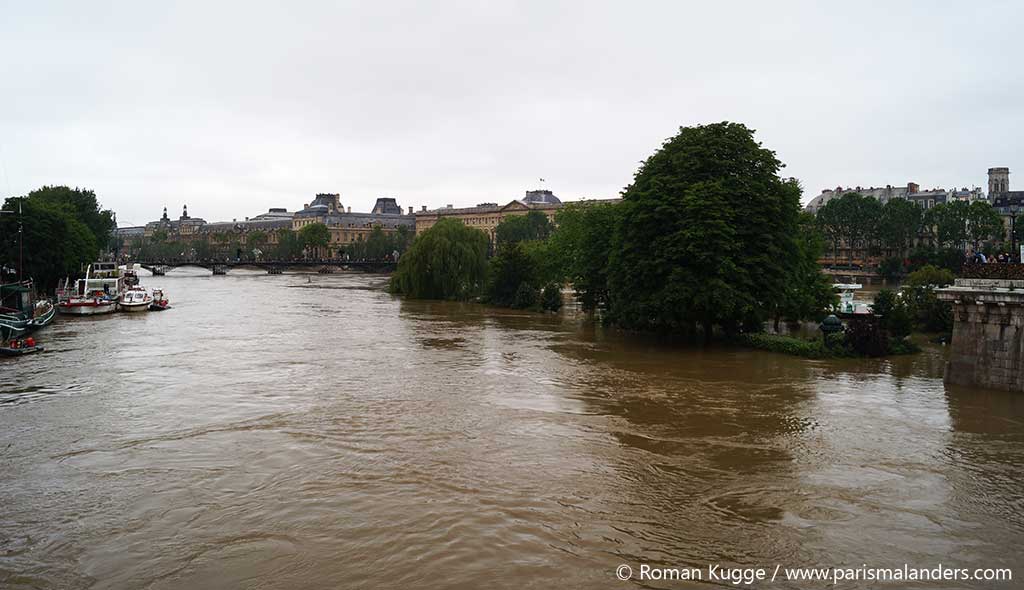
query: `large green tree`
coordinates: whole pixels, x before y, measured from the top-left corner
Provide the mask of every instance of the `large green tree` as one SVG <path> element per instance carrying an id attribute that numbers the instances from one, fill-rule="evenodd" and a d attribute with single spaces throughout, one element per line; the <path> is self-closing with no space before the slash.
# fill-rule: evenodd
<path id="1" fill-rule="evenodd" d="M 77 218 L 75 210 L 50 200 L 29 197 L 20 199 L 7 199 L 3 206 L 3 210 L 10 213 L 0 217 L 0 264 L 16 269 L 23 258 L 22 277 L 35 279 L 38 290 L 49 291 L 56 287 L 58 281 L 66 277 L 74 277 L 80 274 L 86 264 L 96 261 L 100 248 L 95 235 L 86 224 Z M 19 237 L 19 221 L 24 231 Z"/>
<path id="2" fill-rule="evenodd" d="M 969 238 L 968 231 L 968 214 L 970 205 L 964 201 L 954 201 L 949 203 L 938 204 L 928 210 L 925 215 L 925 225 L 931 229 L 940 247 L 948 247 L 963 250 L 965 245 Z"/>
<path id="3" fill-rule="evenodd" d="M 882 205 L 875 199 L 852 191 L 839 197 L 831 199 L 817 212 L 818 224 L 833 244 L 834 253 L 842 242 L 848 247 L 848 261 L 852 263 L 855 253 L 859 249 L 865 252 L 872 243 L 879 238 L 879 229 L 882 216 Z"/>
<path id="4" fill-rule="evenodd" d="M 993 240 L 1002 240 L 1005 234 L 1004 226 L 1001 216 L 988 202 L 978 200 L 970 203 L 966 211 L 967 235 L 973 245 L 975 251 L 980 250 L 982 242 Z"/>
<path id="5" fill-rule="evenodd" d="M 330 230 L 325 224 L 317 222 L 302 227 L 298 233 L 299 241 L 303 246 L 311 249 L 316 248 L 324 248 L 330 243 Z"/>
<path id="6" fill-rule="evenodd" d="M 801 213 L 795 238 L 797 248 L 795 262 L 790 269 L 792 276 L 787 282 L 785 297 L 776 317 L 776 331 L 778 331 L 778 319 L 783 318 L 793 321 L 819 319 L 827 309 L 838 302 L 838 298 L 832 286 L 832 281 L 822 272 L 818 261 L 825 247 L 825 238 L 816 224 L 814 216 L 809 213 Z"/>
<path id="7" fill-rule="evenodd" d="M 606 307 L 608 300 L 608 267 L 611 254 L 613 238 L 623 209 L 619 203 L 567 203 L 556 215 L 556 228 L 548 241 L 549 245 L 549 258 L 561 267 L 549 279 L 556 282 L 565 279 L 571 283 L 582 308 L 587 312 Z"/>
<path id="8" fill-rule="evenodd" d="M 900 256 L 905 256 L 907 251 L 920 233 L 924 211 L 917 203 L 903 198 L 890 199 L 882 208 L 879 230 L 879 235 L 884 246 Z"/>
<path id="9" fill-rule="evenodd" d="M 783 302 L 797 255 L 795 239 L 799 209 L 799 186 L 779 179 L 781 164 L 772 151 L 762 147 L 745 125 L 726 122 L 683 129 L 643 163 L 631 185 L 625 189 L 622 216 L 615 236 L 609 271 L 609 319 L 624 328 L 670 332 L 690 332 L 700 324 L 707 339 L 716 325 L 730 333 L 742 325 L 758 328 L 764 320 L 777 314 Z"/>
<path id="10" fill-rule="evenodd" d="M 485 293 L 488 301 L 496 305 L 507 307 L 517 306 L 517 295 L 524 286 L 531 291 L 539 290 L 539 275 L 537 265 L 525 246 L 525 242 L 517 242 L 500 248 L 496 255 L 490 259 L 486 282 Z"/>
<path id="11" fill-rule="evenodd" d="M 488 237 L 482 231 L 465 226 L 461 221 L 454 219 L 443 219 L 416 237 L 409 249 L 401 258 L 390 283 L 392 292 L 415 298 L 467 300 L 479 294 L 483 285 L 487 269 Z"/>
<path id="12" fill-rule="evenodd" d="M 72 189 L 66 186 L 45 186 L 28 193 L 27 199 L 59 209 L 86 226 L 92 234 L 97 245 L 101 248 L 105 248 L 110 241 L 112 231 L 117 227 L 114 218 L 114 213 L 110 210 L 102 209 L 93 190 L 76 188 Z"/>
<path id="13" fill-rule="evenodd" d="M 530 211 L 524 215 L 512 215 L 501 221 L 495 228 L 495 236 L 498 247 L 523 241 L 546 239 L 551 234 L 552 226 L 547 216 L 541 211 Z"/>

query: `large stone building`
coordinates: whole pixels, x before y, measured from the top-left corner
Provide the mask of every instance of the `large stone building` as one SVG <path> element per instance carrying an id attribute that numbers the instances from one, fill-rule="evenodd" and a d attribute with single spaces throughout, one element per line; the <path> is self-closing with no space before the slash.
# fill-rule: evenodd
<path id="1" fill-rule="evenodd" d="M 339 247 L 345 244 L 365 241 L 377 226 L 386 234 L 399 232 L 402 227 L 411 234 L 415 231 L 416 221 L 411 206 L 408 213 L 404 214 L 394 198 L 378 198 L 370 213 L 351 212 L 351 207 L 344 208 L 341 203 L 339 194 L 324 193 L 317 195 L 314 201 L 295 213 L 292 222 L 292 230 L 299 231 L 304 227 L 314 223 L 321 223 L 327 226 L 330 232 L 330 245 L 325 251 L 317 254 L 329 257 L 335 255 Z"/>
<path id="2" fill-rule="evenodd" d="M 883 205 L 894 198 L 902 198 L 916 203 L 924 209 L 929 209 L 937 205 L 959 200 L 970 201 L 986 199 L 981 187 L 944 189 L 938 188 L 922 191 L 918 184 L 911 182 L 904 186 L 896 187 L 889 185 L 882 187 L 845 187 L 840 186 L 833 189 L 825 189 L 805 206 L 805 210 L 810 212 L 815 213 L 831 200 L 852 192 L 876 199 Z"/>
<path id="3" fill-rule="evenodd" d="M 404 214 L 394 198 L 378 198 L 371 213 L 355 213 L 341 205 L 339 193 L 321 193 L 297 212 L 290 212 L 283 208 L 271 208 L 266 212 L 247 219 L 222 222 L 208 222 L 201 218 L 189 216 L 187 206 L 183 207 L 182 215 L 176 219 L 170 219 L 165 208 L 160 219 L 139 227 L 117 228 L 114 235 L 127 241 L 143 237 L 149 238 L 158 232 L 164 233 L 170 241 L 187 240 L 204 237 L 224 241 L 221 236 L 228 235 L 240 244 L 246 244 L 248 235 L 259 230 L 269 245 L 276 245 L 279 241 L 279 230 L 299 231 L 305 226 L 315 223 L 323 223 L 330 231 L 330 246 L 323 251 L 315 254 L 327 257 L 334 256 L 341 245 L 366 240 L 375 227 L 379 227 L 386 233 L 394 233 L 404 227 L 411 235 L 415 230 L 415 219 L 411 208 Z"/>
<path id="4" fill-rule="evenodd" d="M 458 219 L 468 226 L 484 231 L 493 243 L 495 239 L 495 228 L 504 219 L 510 216 L 527 214 L 531 211 L 539 211 L 545 214 L 553 223 L 556 211 L 562 206 L 561 201 L 549 190 L 526 191 L 525 198 L 511 201 L 503 206 L 496 203 L 481 203 L 474 207 L 454 208 L 451 204 L 439 209 L 429 210 L 425 207 L 415 214 L 415 229 L 417 234 L 427 230 L 441 219 L 446 218 Z"/>

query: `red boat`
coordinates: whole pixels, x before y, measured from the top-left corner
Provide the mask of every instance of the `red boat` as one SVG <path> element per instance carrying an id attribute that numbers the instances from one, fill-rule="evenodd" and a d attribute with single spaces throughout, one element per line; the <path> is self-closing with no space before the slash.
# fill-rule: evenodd
<path id="1" fill-rule="evenodd" d="M 168 300 L 162 290 L 163 289 L 153 289 L 152 295 L 153 301 L 148 308 L 152 311 L 160 311 L 172 308 Z"/>

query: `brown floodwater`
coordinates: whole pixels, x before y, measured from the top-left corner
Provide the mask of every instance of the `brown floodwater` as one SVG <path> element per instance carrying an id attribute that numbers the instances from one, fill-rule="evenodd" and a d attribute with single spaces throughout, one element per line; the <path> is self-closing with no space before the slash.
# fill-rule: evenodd
<path id="1" fill-rule="evenodd" d="M 466 304 L 401 300 L 383 292 L 384 277 L 363 275 L 266 275 L 236 271 L 224 278 L 182 270 L 143 283 L 166 288 L 175 307 L 167 312 L 60 320 L 39 335 L 47 353 L 0 361 L 0 582 L 3 588 L 528 588 L 735 587 L 725 582 L 621 582 L 614 576 L 617 566 L 826 566 L 1014 568 L 1014 582 L 867 586 L 864 582 L 839 587 L 1019 587 L 1024 568 L 1024 396 L 944 385 L 944 349 L 934 346 L 917 355 L 883 360 L 812 361 L 756 351 L 670 345 L 604 330 L 571 314 L 545 315 Z M 830 587 L 781 581 L 763 587 Z"/>

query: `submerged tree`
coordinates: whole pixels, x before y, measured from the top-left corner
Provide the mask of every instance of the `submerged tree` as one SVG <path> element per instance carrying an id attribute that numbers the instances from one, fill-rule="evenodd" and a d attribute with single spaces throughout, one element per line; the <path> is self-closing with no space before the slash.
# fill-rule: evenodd
<path id="1" fill-rule="evenodd" d="M 461 221 L 453 219 L 442 219 L 415 239 L 407 252 L 400 259 L 397 269 L 390 282 L 392 292 L 406 295 L 414 298 L 467 300 L 479 294 L 485 278 L 487 267 L 488 238 L 482 231 L 465 226 Z"/>
<path id="2" fill-rule="evenodd" d="M 707 339 L 716 325 L 732 333 L 742 325 L 754 327 L 775 314 L 784 302 L 797 256 L 795 236 L 799 209 L 799 188 L 778 178 L 781 164 L 773 153 L 754 140 L 753 131 L 742 125 L 727 122 L 683 129 L 643 163 L 632 184 L 624 192 L 622 218 L 614 238 L 609 273 L 609 320 L 628 329 L 691 333 L 700 324 Z"/>
<path id="3" fill-rule="evenodd" d="M 549 280 L 556 281 L 566 280 L 571 283 L 582 308 L 587 312 L 606 307 L 608 299 L 608 267 L 611 254 L 613 237 L 621 215 L 622 208 L 620 203 L 584 203 L 567 203 L 556 215 L 557 227 L 549 240 L 549 259 L 560 267 Z"/>

